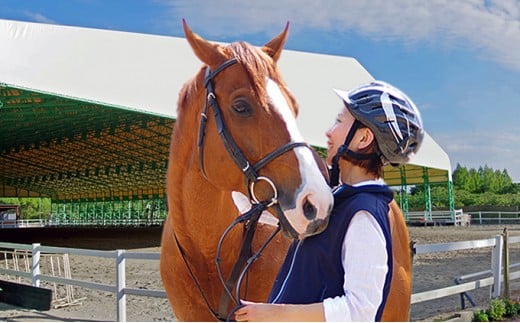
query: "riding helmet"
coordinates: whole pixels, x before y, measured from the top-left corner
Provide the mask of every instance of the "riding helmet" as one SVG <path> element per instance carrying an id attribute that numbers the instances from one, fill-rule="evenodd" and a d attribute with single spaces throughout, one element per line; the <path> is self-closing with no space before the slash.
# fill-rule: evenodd
<path id="1" fill-rule="evenodd" d="M 343 100 L 346 107 L 355 118 L 374 133 L 379 151 L 385 164 L 389 163 L 395 166 L 407 163 L 410 157 L 417 152 L 421 145 L 424 135 L 422 120 L 419 112 L 416 106 L 410 98 L 400 90 L 389 84 L 381 81 L 374 81 L 368 84 L 358 87 L 348 92 L 334 89 L 337 95 Z"/>

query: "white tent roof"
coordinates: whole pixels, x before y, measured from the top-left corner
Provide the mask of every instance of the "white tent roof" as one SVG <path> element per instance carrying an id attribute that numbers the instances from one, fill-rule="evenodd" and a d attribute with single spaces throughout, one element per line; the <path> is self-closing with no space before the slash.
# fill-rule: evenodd
<path id="1" fill-rule="evenodd" d="M 197 72 L 201 65 L 184 38 L 171 37 L 15 21 L 0 20 L 0 83 L 41 92 L 156 114 L 175 118 L 178 93 L 183 84 Z M 316 146 L 325 147 L 326 139 L 324 134 L 336 116 L 339 101 L 331 88 L 348 89 L 374 79 L 354 58 L 285 50 L 279 63 L 282 74 L 300 104 L 299 126 L 307 141 Z M 422 149 L 411 161 L 413 165 L 430 167 L 447 171 L 451 180 L 451 168 L 448 156 L 430 136 L 426 135 Z"/>

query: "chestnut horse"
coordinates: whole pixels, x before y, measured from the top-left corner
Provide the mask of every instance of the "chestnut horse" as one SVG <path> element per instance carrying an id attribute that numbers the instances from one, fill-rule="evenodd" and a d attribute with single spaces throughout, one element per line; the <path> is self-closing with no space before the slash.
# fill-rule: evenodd
<path id="1" fill-rule="evenodd" d="M 194 53 L 204 64 L 193 78 L 185 84 L 179 95 L 176 121 L 173 131 L 167 175 L 168 214 L 163 230 L 160 269 L 164 287 L 177 319 L 181 321 L 207 321 L 227 318 L 216 309 L 222 306 L 221 298 L 225 295 L 221 276 L 229 276 L 239 255 L 245 232 L 243 223 L 229 230 L 229 225 L 251 204 L 256 206 L 261 205 L 277 218 L 285 235 L 294 238 L 301 238 L 321 232 L 327 225 L 333 199 L 324 176 L 326 172 L 322 162 L 313 150 L 305 143 L 296 125 L 297 103 L 283 81 L 276 64 L 281 54 L 288 32 L 288 27 L 260 49 L 242 41 L 225 46 L 210 42 L 193 33 L 183 20 L 184 33 Z M 286 237 L 276 235 L 248 271 L 246 279 L 239 290 L 240 296 L 255 301 L 265 301 L 290 242 Z M 258 222 L 251 249 L 257 251 L 276 229 L 275 225 Z M 236 298 L 224 308 L 228 312 L 237 302 Z M 221 247 L 219 243 L 225 231 L 226 235 Z"/>

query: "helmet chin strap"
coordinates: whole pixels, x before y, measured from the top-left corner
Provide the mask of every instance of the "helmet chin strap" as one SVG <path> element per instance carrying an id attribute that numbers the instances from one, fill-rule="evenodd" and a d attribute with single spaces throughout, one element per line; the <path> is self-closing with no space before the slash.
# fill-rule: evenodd
<path id="1" fill-rule="evenodd" d="M 375 157 L 379 157 L 379 154 L 376 153 L 362 154 L 349 150 L 348 147 L 353 138 L 355 133 L 361 124 L 358 120 L 355 120 L 350 129 L 346 137 L 344 144 L 339 147 L 336 154 L 333 158 L 331 168 L 329 171 L 330 182 L 329 185 L 333 188 L 339 184 L 339 160 L 343 155 L 347 155 L 352 158 L 359 160 L 366 160 L 371 159 Z"/>
<path id="2" fill-rule="evenodd" d="M 331 167 L 329 175 L 330 179 L 330 186 L 333 187 L 337 186 L 339 183 L 339 161 L 340 157 L 349 151 L 348 147 L 354 135 L 360 124 L 359 120 L 355 120 L 351 127 L 347 136 L 346 137 L 344 144 L 339 147 L 336 154 L 333 158 Z"/>

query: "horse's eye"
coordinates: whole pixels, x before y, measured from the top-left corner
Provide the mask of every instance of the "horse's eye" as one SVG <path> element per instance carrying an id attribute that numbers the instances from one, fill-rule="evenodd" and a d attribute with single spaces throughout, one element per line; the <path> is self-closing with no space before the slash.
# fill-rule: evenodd
<path id="1" fill-rule="evenodd" d="M 250 115 L 251 113 L 251 108 L 247 101 L 241 99 L 233 102 L 232 107 L 234 111 L 240 115 L 245 116 Z"/>

